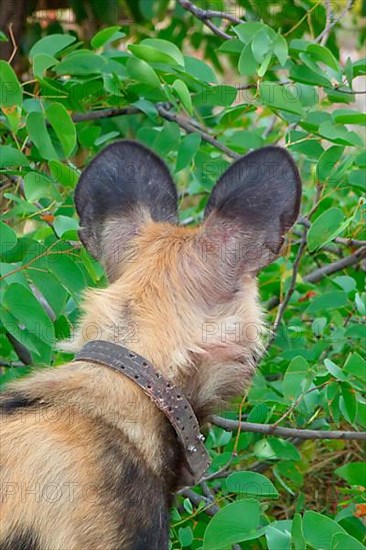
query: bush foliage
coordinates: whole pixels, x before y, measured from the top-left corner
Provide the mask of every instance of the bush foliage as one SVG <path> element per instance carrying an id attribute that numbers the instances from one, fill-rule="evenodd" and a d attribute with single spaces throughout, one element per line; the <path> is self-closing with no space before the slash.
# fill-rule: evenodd
<path id="1" fill-rule="evenodd" d="M 83 289 L 107 284 L 101 267 L 80 245 L 72 194 L 82 168 L 108 143 L 126 137 L 143 142 L 164 158 L 179 183 L 182 223 L 199 223 L 209 193 L 218 177 L 236 157 L 267 144 L 282 144 L 295 156 L 304 182 L 302 214 L 291 234 L 283 256 L 259 274 L 261 297 L 274 330 L 248 395 L 222 414 L 227 419 L 301 429 L 361 431 L 366 428 L 365 372 L 363 319 L 366 313 L 364 199 L 366 164 L 364 133 L 366 117 L 354 87 L 366 71 L 366 60 L 343 52 L 342 41 L 351 35 L 355 52 L 361 47 L 365 36 L 359 23 L 361 5 L 349 3 L 281 0 L 267 3 L 252 0 L 197 2 L 196 8 L 224 10 L 229 18 L 207 18 L 187 1 L 141 0 L 134 4 L 129 23 L 111 18 L 115 25 L 100 29 L 90 40 L 60 24 L 33 33 L 31 43 L 22 44 L 26 67 L 17 75 L 9 62 L 1 60 L 1 179 L 2 183 L 0 348 L 2 357 L 1 384 L 30 372 L 33 368 L 60 364 L 72 357 L 57 351 L 56 341 L 73 335 Z M 205 483 L 178 496 L 172 513 L 171 548 L 218 549 L 235 548 L 281 550 L 329 549 L 355 550 L 364 548 L 363 491 L 365 469 L 359 441 L 299 439 L 295 431 L 291 438 L 223 428 L 212 423 L 206 441 L 213 461 Z"/>

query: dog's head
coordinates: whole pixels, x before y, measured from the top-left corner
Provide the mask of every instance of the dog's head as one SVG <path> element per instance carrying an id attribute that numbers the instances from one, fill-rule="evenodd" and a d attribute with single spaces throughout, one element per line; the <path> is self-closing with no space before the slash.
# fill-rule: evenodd
<path id="1" fill-rule="evenodd" d="M 248 377 L 253 367 L 252 359 L 260 345 L 261 317 L 258 305 L 255 276 L 259 270 L 274 260 L 280 251 L 285 234 L 296 220 L 299 211 L 301 188 L 299 173 L 290 155 L 283 148 L 267 147 L 253 152 L 233 163 L 217 182 L 208 201 L 202 225 L 197 228 L 181 227 L 178 221 L 176 189 L 166 165 L 154 153 L 138 143 L 123 140 L 108 146 L 90 164 L 82 174 L 76 190 L 75 201 L 81 224 L 80 236 L 85 246 L 104 266 L 111 285 L 104 291 L 92 292 L 87 300 L 85 322 L 96 328 L 83 333 L 81 339 L 103 338 L 120 343 L 147 357 L 168 376 L 176 377 L 192 395 L 200 387 L 205 387 L 205 393 L 218 394 L 224 398 L 240 391 L 238 383 Z"/>

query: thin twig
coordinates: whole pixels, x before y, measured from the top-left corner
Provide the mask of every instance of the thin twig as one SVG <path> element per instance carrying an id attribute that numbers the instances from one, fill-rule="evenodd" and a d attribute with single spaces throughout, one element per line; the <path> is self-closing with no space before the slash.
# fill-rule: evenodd
<path id="1" fill-rule="evenodd" d="M 337 17 L 332 20 L 328 21 L 328 16 L 326 26 L 322 32 L 316 37 L 314 42 L 322 44 L 323 39 L 324 35 L 327 39 L 331 30 L 335 25 L 341 21 L 341 20 L 353 6 L 355 2 L 355 0 L 349 0 L 344 10 L 340 13 L 338 17 Z"/>
<path id="2" fill-rule="evenodd" d="M 301 241 L 293 266 L 291 279 L 289 288 L 284 299 L 279 308 L 276 316 L 266 348 L 268 350 L 272 344 L 276 336 L 276 333 L 282 321 L 285 311 L 294 292 L 296 287 L 296 281 L 299 269 L 301 259 L 304 253 L 306 247 L 307 241 L 307 228 L 305 228 L 303 232 Z"/>
<path id="3" fill-rule="evenodd" d="M 211 417 L 211 422 L 215 425 L 230 431 L 235 431 L 239 429 L 244 432 L 259 433 L 266 435 L 273 435 L 286 438 L 295 437 L 302 439 L 308 439 L 312 440 L 319 439 L 346 440 L 359 440 L 366 441 L 366 432 L 346 431 L 332 431 L 290 428 L 276 426 L 256 423 L 242 422 L 226 419 L 216 415 Z"/>
<path id="4" fill-rule="evenodd" d="M 9 362 L 2 360 L 0 360 L 0 367 L 8 368 L 12 368 L 23 367 L 25 366 L 23 362 L 19 362 L 13 361 L 15 362 L 9 361 Z"/>
<path id="5" fill-rule="evenodd" d="M 361 240 L 349 238 L 345 238 L 337 237 L 335 240 L 335 242 L 340 244 L 342 245 L 358 247 L 362 246 L 366 246 L 366 240 Z"/>
<path id="6" fill-rule="evenodd" d="M 326 43 L 328 39 L 331 29 L 332 17 L 333 9 L 331 0 L 325 0 L 326 18 L 326 24 L 323 35 L 320 41 L 320 44 L 324 46 Z"/>
<path id="7" fill-rule="evenodd" d="M 11 64 L 18 50 L 18 47 L 15 39 L 14 34 L 12 29 L 13 23 L 10 23 L 8 29 L 9 29 L 9 33 L 13 47 L 13 50 L 10 57 L 8 61 L 9 64 Z"/>
<path id="8" fill-rule="evenodd" d="M 205 25 L 215 34 L 221 38 L 228 40 L 232 39 L 233 37 L 227 33 L 223 31 L 212 22 L 211 19 L 217 18 L 228 21 L 235 24 L 240 24 L 244 22 L 235 16 L 226 12 L 215 10 L 205 10 L 200 8 L 195 5 L 189 0 L 177 0 L 181 7 L 191 13 Z"/>

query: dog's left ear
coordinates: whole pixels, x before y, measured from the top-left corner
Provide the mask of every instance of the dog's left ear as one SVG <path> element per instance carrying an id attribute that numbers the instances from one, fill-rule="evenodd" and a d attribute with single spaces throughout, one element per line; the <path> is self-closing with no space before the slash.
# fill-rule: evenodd
<path id="1" fill-rule="evenodd" d="M 231 273 L 237 277 L 244 273 L 254 273 L 275 259 L 283 243 L 284 235 L 295 222 L 299 212 L 301 193 L 301 179 L 297 168 L 290 154 L 284 148 L 269 146 L 250 153 L 232 164 L 219 180 L 213 190 L 206 208 L 202 244 L 209 249 L 213 262 L 220 255 L 219 264 L 226 278 Z"/>
<path id="2" fill-rule="evenodd" d="M 128 141 L 121 141 L 110 145 L 97 155 L 81 175 L 75 194 L 75 205 L 80 218 L 80 238 L 90 253 L 104 264 L 110 280 L 115 278 L 119 265 L 123 260 L 131 239 L 137 234 L 141 225 L 151 219 L 157 222 L 177 223 L 177 192 L 168 169 L 162 160 L 150 150 L 136 142 Z"/>

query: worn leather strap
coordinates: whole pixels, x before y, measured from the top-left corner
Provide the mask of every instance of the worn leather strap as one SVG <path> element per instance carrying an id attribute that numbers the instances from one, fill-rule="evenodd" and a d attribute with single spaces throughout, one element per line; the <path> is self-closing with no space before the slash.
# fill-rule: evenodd
<path id="1" fill-rule="evenodd" d="M 189 402 L 180 389 L 165 378 L 143 357 L 118 344 L 96 339 L 87 343 L 75 357 L 73 361 L 80 361 L 96 363 L 110 368 L 126 376 L 140 386 L 156 405 L 165 415 L 172 425 L 178 437 L 190 472 L 192 485 L 198 483 L 209 466 L 211 461 L 204 444 L 204 437 L 201 433 L 196 416 Z"/>

